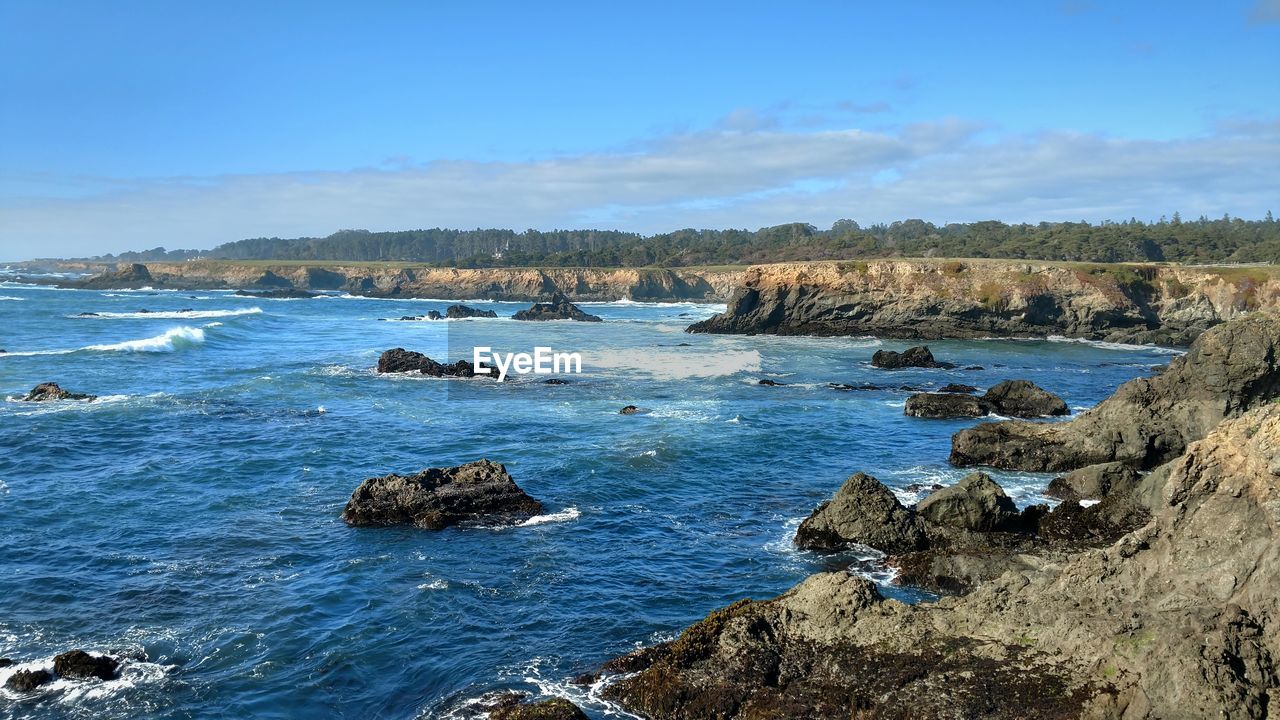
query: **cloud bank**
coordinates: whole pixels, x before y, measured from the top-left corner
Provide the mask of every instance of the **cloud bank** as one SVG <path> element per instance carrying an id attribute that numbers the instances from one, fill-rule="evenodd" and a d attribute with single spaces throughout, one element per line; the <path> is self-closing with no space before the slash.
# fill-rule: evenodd
<path id="1" fill-rule="evenodd" d="M 404 229 L 430 227 L 613 228 L 652 232 L 688 227 L 756 227 L 798 220 L 824 225 L 843 217 L 866 223 L 917 217 L 940 222 L 997 219 L 1013 221 L 1150 218 L 1178 210 L 1185 216 L 1233 214 L 1254 217 L 1280 208 L 1280 121 L 1233 123 L 1201 136 L 1167 140 L 1113 137 L 1064 131 L 1027 135 L 1004 134 L 974 123 L 948 120 L 889 129 L 785 130 L 743 122 L 722 123 L 712 130 L 673 134 L 610 151 L 516 162 L 441 161 L 397 167 L 255 175 L 106 181 L 96 194 L 71 198 L 33 198 L 0 200 L 0 254 L 8 258 L 85 254 L 158 246 L 207 248 L 243 237 L 325 235 L 339 228 Z"/>

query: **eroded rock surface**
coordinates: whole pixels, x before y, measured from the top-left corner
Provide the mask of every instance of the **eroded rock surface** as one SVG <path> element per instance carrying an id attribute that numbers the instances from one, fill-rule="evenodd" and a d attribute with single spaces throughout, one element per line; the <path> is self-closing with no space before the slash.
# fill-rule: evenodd
<path id="1" fill-rule="evenodd" d="M 342 514 L 343 520 L 354 526 L 411 525 L 432 530 L 439 530 L 461 522 L 485 519 L 512 521 L 527 518 L 542 512 L 542 505 L 519 488 L 503 465 L 485 459 L 455 467 L 429 468 L 413 475 L 391 474 L 364 480 L 354 492 Z"/>

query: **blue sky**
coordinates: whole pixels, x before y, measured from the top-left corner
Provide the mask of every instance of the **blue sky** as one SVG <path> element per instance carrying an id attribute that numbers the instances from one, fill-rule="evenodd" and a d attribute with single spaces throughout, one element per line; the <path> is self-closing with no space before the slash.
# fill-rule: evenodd
<path id="1" fill-rule="evenodd" d="M 145 247 L 206 247 L 252 235 L 322 235 L 344 227 L 387 229 L 441 226 L 608 227 L 657 232 L 682 227 L 753 227 L 797 220 L 824 225 L 844 216 L 866 223 L 921 216 L 932 221 L 1154 218 L 1169 213 L 1260 216 L 1280 203 L 1280 0 L 1232 2 L 859 3 L 487 3 L 464 7 L 419 3 L 0 2 L 0 257 L 93 253 Z"/>

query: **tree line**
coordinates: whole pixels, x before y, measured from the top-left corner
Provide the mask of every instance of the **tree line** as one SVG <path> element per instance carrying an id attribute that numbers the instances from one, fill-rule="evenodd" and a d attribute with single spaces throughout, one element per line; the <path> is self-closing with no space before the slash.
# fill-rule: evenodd
<path id="1" fill-rule="evenodd" d="M 1184 220 L 1177 214 L 1159 221 L 1006 223 L 994 221 L 937 225 L 920 219 L 862 226 L 851 220 L 839 220 L 826 230 L 800 222 L 751 230 L 685 230 L 651 235 L 605 230 L 516 231 L 504 229 L 434 229 L 382 232 L 343 230 L 322 238 L 255 238 L 226 243 L 208 251 L 156 249 L 102 256 L 92 259 L 122 262 L 179 261 L 200 258 L 232 260 L 349 261 L 395 261 L 464 268 L 537 266 L 584 267 L 674 267 L 700 265 L 731 265 L 789 261 L 905 257 L 967 257 L 1099 262 L 1175 262 L 1192 264 L 1234 262 L 1280 262 L 1280 225 L 1269 212 L 1261 221 L 1230 217 Z"/>

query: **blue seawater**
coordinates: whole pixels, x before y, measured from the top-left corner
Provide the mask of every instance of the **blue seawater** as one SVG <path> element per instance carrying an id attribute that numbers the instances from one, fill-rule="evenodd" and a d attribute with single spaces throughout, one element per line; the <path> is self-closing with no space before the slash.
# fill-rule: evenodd
<path id="1" fill-rule="evenodd" d="M 29 667 L 71 647 L 131 654 L 120 679 L 104 683 L 60 682 L 27 698 L 0 690 L 0 716 L 65 718 L 324 717 L 361 718 L 474 717 L 477 698 L 503 688 L 569 696 L 597 718 L 623 715 L 568 679 L 638 645 L 670 638 L 709 611 L 745 596 L 768 598 L 818 570 L 849 565 L 884 582 L 886 593 L 912 601 L 928 597 L 896 585 L 872 558 L 799 553 L 789 542 L 798 522 L 854 471 L 867 471 L 900 491 L 913 482 L 954 482 L 965 473 L 946 464 L 950 435 L 971 422 L 904 418 L 904 391 L 834 391 L 826 382 L 933 387 L 955 381 L 984 387 L 1007 378 L 1027 378 L 1064 396 L 1075 412 L 1090 407 L 1124 382 L 1168 361 L 1172 351 L 1071 342 L 993 340 L 930 343 L 938 358 L 986 369 L 881 371 L 868 365 L 873 351 L 909 343 L 862 338 L 796 338 L 687 335 L 682 328 L 723 308 L 712 305 L 583 304 L 605 323 L 522 323 L 506 319 L 445 322 L 384 321 L 446 308 L 448 301 L 396 301 L 341 297 L 283 301 L 240 297 L 224 292 L 96 292 L 0 283 L 0 458 L 0 654 Z M 502 461 L 525 490 L 546 504 L 546 514 L 517 527 L 351 529 L 338 517 L 352 490 L 366 477 L 480 459 Z M 381 350 L 399 346 L 464 360 L 478 344 L 525 352 L 538 345 L 583 353 L 584 373 L 557 387 L 529 375 L 503 383 L 377 376 L 372 370 Z M 103 397 L 96 402 L 22 403 L 20 396 L 43 380 Z M 1039 501 L 1047 476 L 1001 472 L 995 476 L 1020 504 Z M 474 302 L 507 318 L 524 304 Z M 774 377 L 786 386 L 759 387 L 760 377 Z M 628 403 L 650 412 L 620 416 Z"/>

